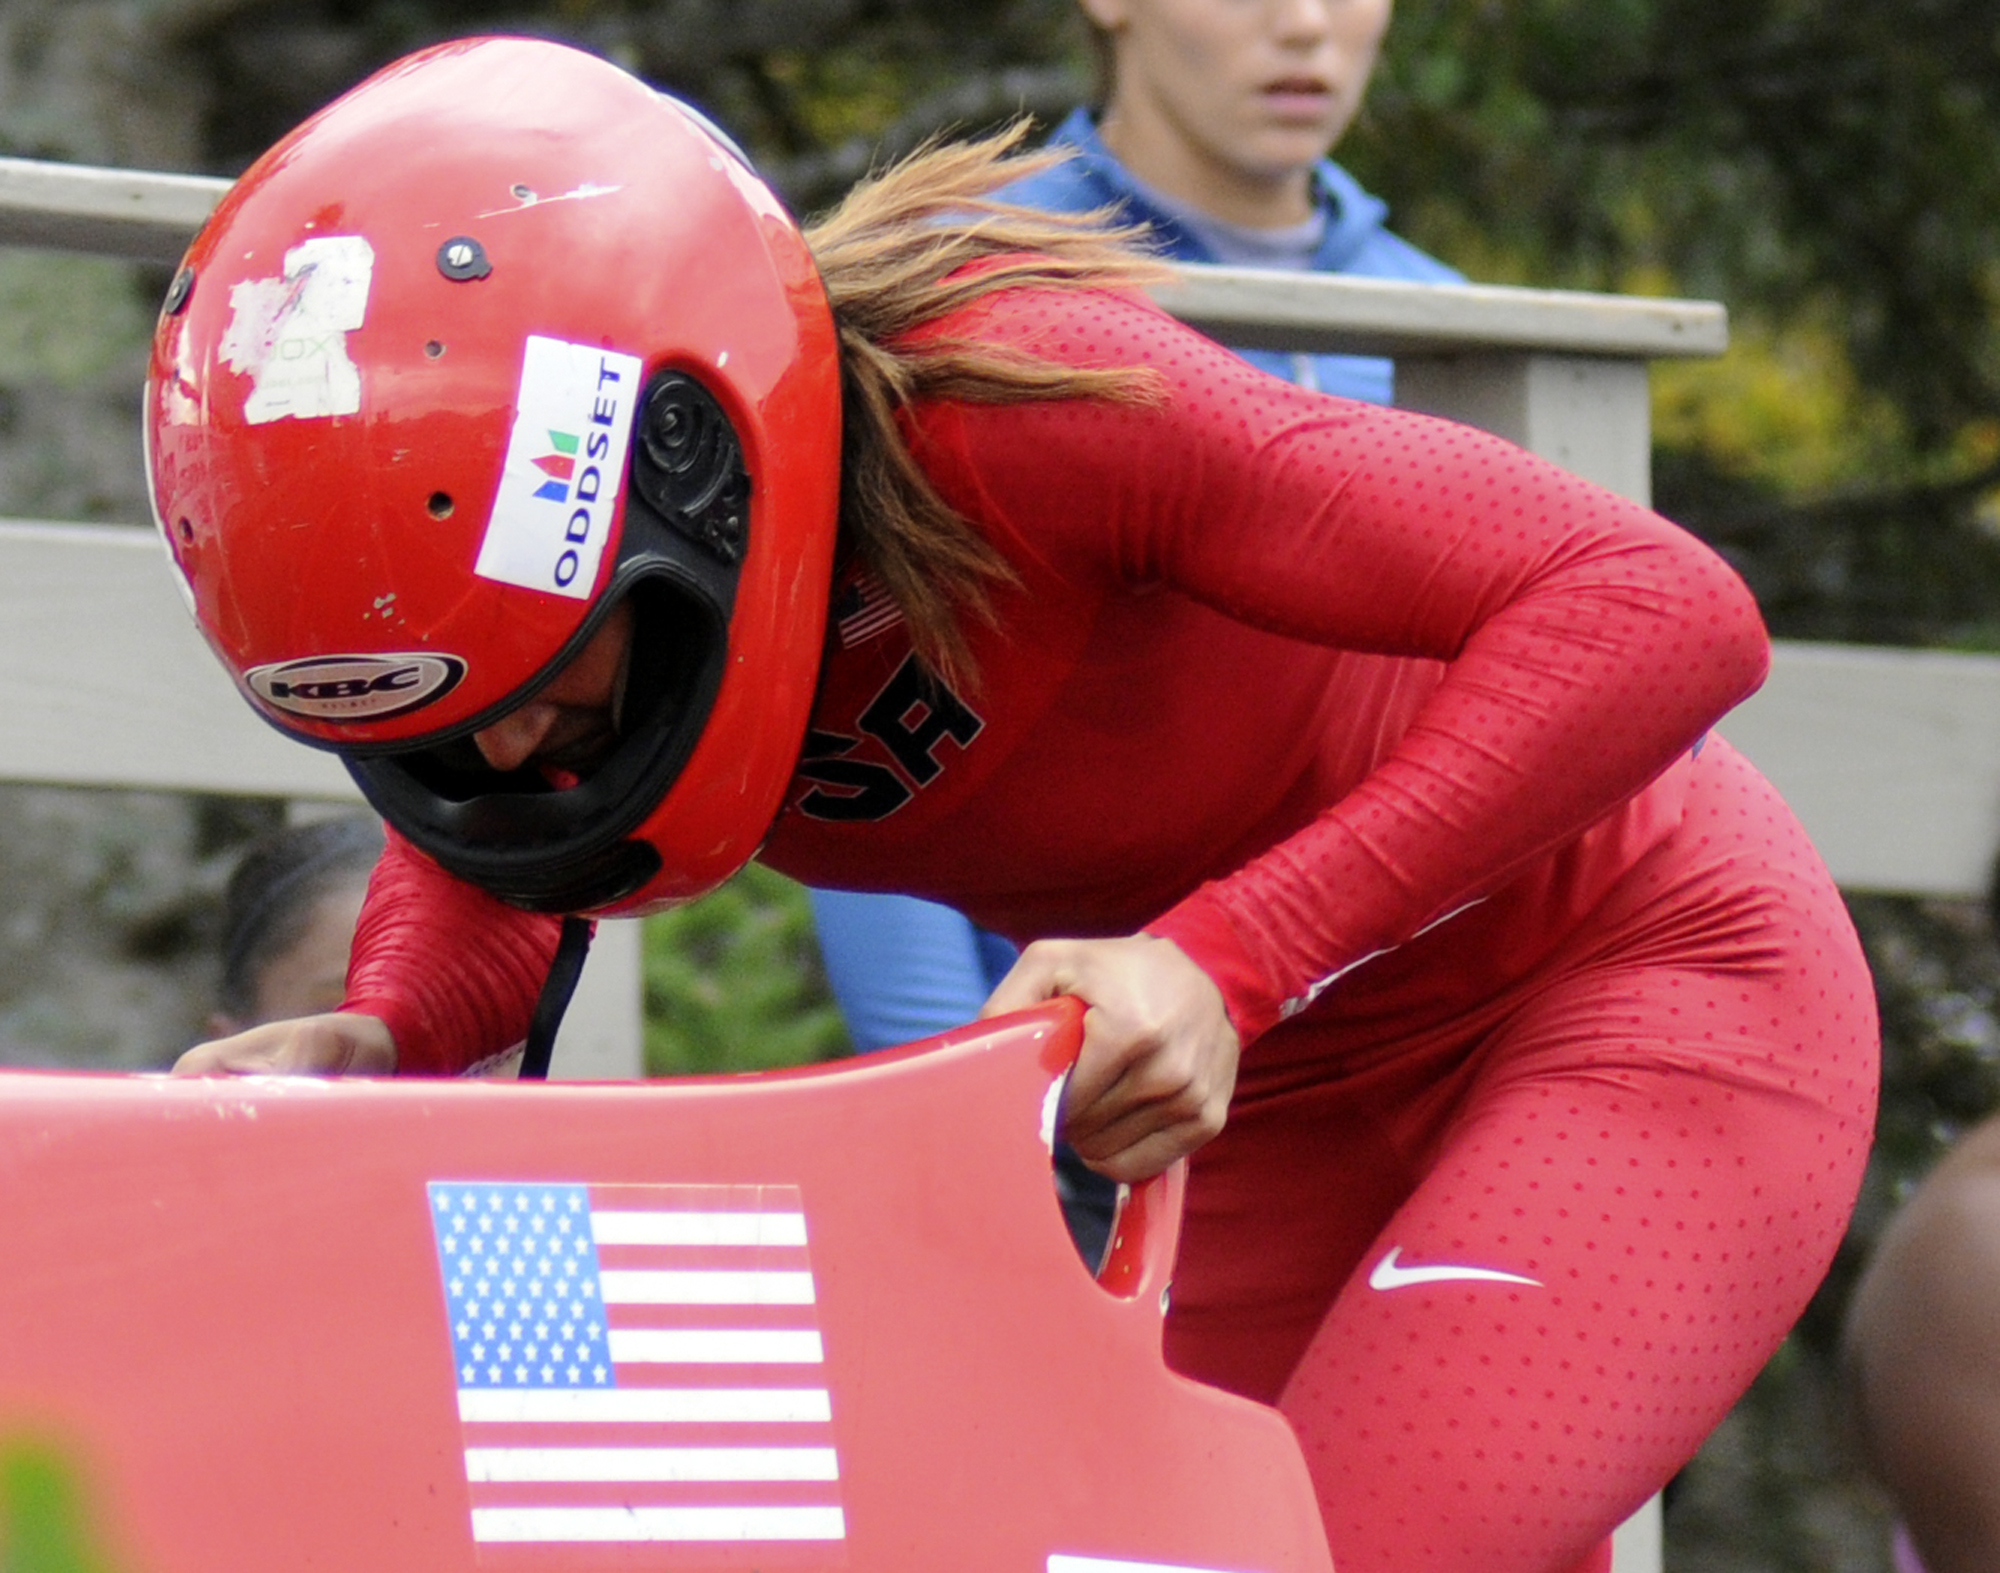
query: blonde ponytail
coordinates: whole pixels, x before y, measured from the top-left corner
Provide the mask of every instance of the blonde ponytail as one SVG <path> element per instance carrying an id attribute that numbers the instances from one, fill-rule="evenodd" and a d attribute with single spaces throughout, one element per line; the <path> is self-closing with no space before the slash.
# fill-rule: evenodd
<path id="1" fill-rule="evenodd" d="M 842 532 L 902 609 L 918 655 L 942 678 L 971 681 L 964 619 L 991 620 L 991 589 L 1014 578 L 1000 553 L 942 498 L 909 451 L 896 412 L 917 401 L 938 398 L 1000 404 L 1079 397 L 1144 402 L 1157 388 L 1155 376 L 1142 368 L 1082 369 L 1042 360 L 1015 349 L 916 331 L 997 290 L 1018 286 L 1131 289 L 1166 276 L 1168 269 L 1140 248 L 1141 232 L 1114 224 L 1107 213 L 1051 214 L 992 200 L 995 189 L 1061 162 L 1063 152 L 1016 153 L 1028 129 L 1025 120 L 992 137 L 965 143 L 934 143 L 864 180 L 833 210 L 804 231 L 826 285 L 839 335 L 844 397 Z"/>

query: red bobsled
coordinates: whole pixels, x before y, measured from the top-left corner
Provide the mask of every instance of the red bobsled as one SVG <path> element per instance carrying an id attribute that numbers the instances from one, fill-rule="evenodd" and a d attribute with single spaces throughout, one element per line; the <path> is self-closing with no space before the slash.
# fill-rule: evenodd
<path id="1" fill-rule="evenodd" d="M 1093 1282 L 1067 1239 L 1048 1176 L 1056 1088 L 1077 1047 L 1078 1012 L 1062 1003 L 897 1053 L 816 1071 L 641 1085 L 242 1081 L 28 1073 L 0 1074 L 0 1438 L 34 1436 L 74 1459 L 110 1561 L 128 1573 L 447 1573 L 459 1569 L 850 1570 L 891 1573 L 1331 1573 L 1312 1495 L 1293 1435 L 1275 1412 L 1171 1375 L 1160 1361 L 1161 1320 L 1178 1221 L 1179 1169 L 1132 1195 L 1102 1278 Z"/>

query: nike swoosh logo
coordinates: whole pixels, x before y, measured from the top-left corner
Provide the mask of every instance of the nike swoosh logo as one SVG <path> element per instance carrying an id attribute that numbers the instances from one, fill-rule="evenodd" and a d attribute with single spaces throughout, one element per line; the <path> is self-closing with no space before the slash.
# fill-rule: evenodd
<path id="1" fill-rule="evenodd" d="M 1483 1281 L 1511 1283 L 1542 1288 L 1538 1280 L 1498 1270 L 1465 1265 L 1445 1264 L 1407 1267 L 1400 1265 L 1400 1247 L 1394 1247 L 1376 1264 L 1368 1279 L 1369 1286 L 1378 1291 L 1451 1281 Z"/>

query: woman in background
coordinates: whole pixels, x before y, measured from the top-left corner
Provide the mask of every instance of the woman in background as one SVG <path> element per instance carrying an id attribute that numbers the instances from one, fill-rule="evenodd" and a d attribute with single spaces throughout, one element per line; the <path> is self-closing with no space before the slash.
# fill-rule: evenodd
<path id="1" fill-rule="evenodd" d="M 210 1037 L 223 1037 L 261 1023 L 312 1015 L 336 1008 L 344 997 L 350 948 L 370 873 L 383 852 L 383 832 L 375 820 L 354 814 L 288 827 L 257 841 L 241 857 L 225 888 L 221 964 L 217 1006 L 207 1019 Z"/>

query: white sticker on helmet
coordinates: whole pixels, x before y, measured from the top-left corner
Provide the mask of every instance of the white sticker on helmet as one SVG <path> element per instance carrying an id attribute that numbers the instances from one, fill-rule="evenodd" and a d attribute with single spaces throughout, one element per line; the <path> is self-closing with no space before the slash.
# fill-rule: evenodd
<path id="1" fill-rule="evenodd" d="M 308 240 L 286 252 L 282 277 L 239 281 L 230 291 L 231 318 L 219 348 L 231 369 L 254 380 L 244 411 L 246 421 L 258 425 L 287 417 L 303 419 L 353 414 L 360 410 L 360 376 L 347 350 L 346 333 L 364 325 L 375 257 L 367 240 L 358 236 L 323 236 Z"/>
<path id="2" fill-rule="evenodd" d="M 540 336 L 530 336 L 526 344 L 515 416 L 496 498 L 475 565 L 475 574 L 491 580 L 582 600 L 592 595 L 623 483 L 642 362 L 637 357 Z"/>
<path id="3" fill-rule="evenodd" d="M 454 689 L 467 670 L 467 662 L 456 656 L 432 652 L 333 654 L 262 665 L 244 672 L 244 681 L 257 696 L 275 709 L 307 719 L 330 721 L 379 720 L 420 708 Z"/>

